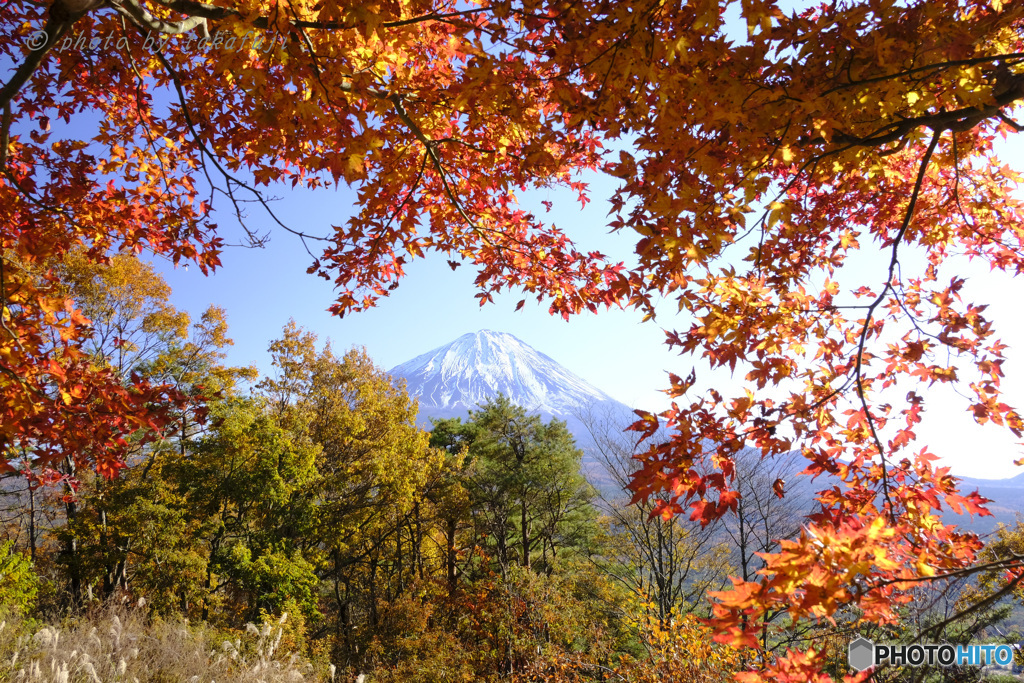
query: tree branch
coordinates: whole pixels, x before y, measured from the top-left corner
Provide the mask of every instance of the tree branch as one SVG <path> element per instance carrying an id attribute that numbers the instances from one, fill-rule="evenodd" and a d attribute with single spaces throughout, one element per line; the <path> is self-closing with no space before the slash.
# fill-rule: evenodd
<path id="1" fill-rule="evenodd" d="M 11 101 L 29 79 L 42 62 L 44 58 L 78 18 L 84 14 L 55 18 L 61 12 L 54 12 L 55 4 L 51 9 L 49 18 L 41 32 L 34 33 L 32 37 L 42 35 L 44 42 L 39 48 L 30 50 L 11 78 L 0 90 L 0 107 L 4 108 L 9 107 Z"/>
<path id="2" fill-rule="evenodd" d="M 151 14 L 135 0 L 110 0 L 116 11 L 129 18 L 138 25 L 168 35 L 179 35 L 190 31 L 198 27 L 201 28 L 201 35 L 205 38 L 210 38 L 207 23 L 207 18 L 202 16 L 193 16 L 177 22 L 167 22 Z"/>
<path id="3" fill-rule="evenodd" d="M 823 92 L 822 95 L 827 95 L 841 90 L 898 78 L 927 71 L 935 71 L 960 66 L 969 66 L 1003 60 L 1015 60 L 1024 58 L 1024 53 L 1008 53 L 981 57 L 930 64 L 889 74 L 841 84 Z"/>
<path id="4" fill-rule="evenodd" d="M 239 11 L 231 8 L 212 5 L 194 0 L 155 0 L 158 4 L 171 10 L 192 16 L 213 20 L 243 17 Z M 384 28 L 393 28 L 431 21 L 445 21 L 449 19 L 476 14 L 490 10 L 489 6 L 475 9 L 443 13 L 432 13 L 404 19 L 383 22 L 379 25 Z M 356 28 L 357 24 L 341 21 L 324 22 L 295 19 L 288 23 L 297 28 L 332 30 L 348 30 Z M 266 29 L 273 27 L 275 23 L 271 17 L 261 16 L 254 19 L 250 25 L 255 28 Z"/>
<path id="5" fill-rule="evenodd" d="M 867 310 L 858 343 L 855 370 L 856 389 L 875 445 L 881 459 L 883 494 L 889 506 L 888 514 L 891 520 L 895 513 L 892 501 L 890 497 L 885 450 L 878 434 L 876 424 L 867 401 L 863 383 L 863 363 L 864 349 L 874 311 L 884 300 L 886 296 L 892 289 L 892 284 L 898 262 L 898 248 L 912 220 L 916 205 L 927 169 L 942 132 L 936 131 L 922 159 L 912 193 L 900 228 L 893 241 L 887 279 L 882 290 Z"/>
<path id="6" fill-rule="evenodd" d="M 833 136 L 832 142 L 858 147 L 863 146 L 875 147 L 897 142 L 917 128 L 926 127 L 936 132 L 950 131 L 959 132 L 968 130 L 987 118 L 997 117 L 1007 121 L 1002 109 L 1024 98 L 1024 74 L 1011 77 L 1004 90 L 994 97 L 995 103 L 981 108 L 971 107 L 903 119 L 898 122 L 891 122 L 865 136 L 859 136 L 840 132 Z M 819 137 L 801 140 L 799 144 L 808 145 L 822 144 L 826 139 Z"/>

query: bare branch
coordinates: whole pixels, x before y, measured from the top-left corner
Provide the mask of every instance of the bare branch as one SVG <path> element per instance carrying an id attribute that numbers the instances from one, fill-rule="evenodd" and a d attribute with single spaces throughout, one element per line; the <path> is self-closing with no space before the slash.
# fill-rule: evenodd
<path id="1" fill-rule="evenodd" d="M 1021 573 L 1008 582 L 1006 586 L 968 607 L 958 612 L 952 616 L 921 631 L 915 640 L 919 641 L 929 634 L 934 638 L 938 636 L 946 626 L 973 613 L 981 610 L 996 603 L 1003 598 L 1011 594 L 1024 579 L 1024 573 Z"/>

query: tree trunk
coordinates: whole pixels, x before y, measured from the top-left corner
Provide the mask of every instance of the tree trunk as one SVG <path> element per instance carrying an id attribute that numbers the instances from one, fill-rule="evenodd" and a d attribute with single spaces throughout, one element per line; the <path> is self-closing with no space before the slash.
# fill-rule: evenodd
<path id="1" fill-rule="evenodd" d="M 376 628 L 378 624 L 377 599 L 376 581 L 377 575 L 377 558 L 373 557 L 370 561 L 370 608 L 371 626 Z"/>
<path id="2" fill-rule="evenodd" d="M 28 486 L 29 502 L 29 540 L 30 558 L 34 566 L 36 560 L 36 539 L 34 490 L 31 479 L 26 477 Z"/>
<path id="3" fill-rule="evenodd" d="M 415 559 L 416 568 L 418 576 L 421 582 L 424 580 L 424 567 L 422 547 L 423 538 L 422 534 L 421 513 L 419 500 L 417 499 L 414 512 L 415 516 L 415 537 L 414 541 Z"/>
<path id="4" fill-rule="evenodd" d="M 525 498 L 521 502 L 521 523 L 522 545 L 522 566 L 529 570 L 530 568 L 530 550 L 529 527 L 527 512 L 527 504 Z"/>
<path id="5" fill-rule="evenodd" d="M 452 599 L 455 590 L 456 572 L 456 558 L 455 537 L 457 528 L 456 519 L 452 517 L 447 520 L 446 540 L 447 550 L 446 566 L 449 595 L 449 599 Z"/>
<path id="6" fill-rule="evenodd" d="M 82 605 L 82 586 L 77 538 L 71 530 L 77 515 L 77 505 L 73 499 L 74 491 L 65 483 L 65 493 L 69 498 L 65 504 L 65 510 L 66 522 L 69 532 L 64 541 L 61 553 L 65 556 L 68 572 L 72 605 L 77 607 Z M 63 474 L 73 478 L 76 473 L 76 466 L 72 457 L 68 456 L 63 461 Z"/>

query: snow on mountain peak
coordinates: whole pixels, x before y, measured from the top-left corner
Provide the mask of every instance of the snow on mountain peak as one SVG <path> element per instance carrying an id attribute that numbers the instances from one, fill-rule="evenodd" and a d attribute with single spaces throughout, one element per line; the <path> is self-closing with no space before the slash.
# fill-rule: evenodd
<path id="1" fill-rule="evenodd" d="M 511 334 L 486 330 L 461 336 L 453 341 L 397 366 L 390 371 L 394 377 L 405 379 L 409 393 L 418 398 L 421 405 L 453 411 L 472 410 L 501 392 L 515 403 L 529 410 L 565 417 L 596 402 L 615 401 L 611 397 Z"/>

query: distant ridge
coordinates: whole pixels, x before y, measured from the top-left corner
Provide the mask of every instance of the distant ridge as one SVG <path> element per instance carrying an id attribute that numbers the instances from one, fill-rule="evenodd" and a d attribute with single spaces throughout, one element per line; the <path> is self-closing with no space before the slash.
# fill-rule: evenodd
<path id="1" fill-rule="evenodd" d="M 514 403 L 542 416 L 545 421 L 555 418 L 564 420 L 585 453 L 584 469 L 595 484 L 602 484 L 602 471 L 594 454 L 593 439 L 586 421 L 591 416 L 622 429 L 636 419 L 631 409 L 511 334 L 487 330 L 465 335 L 392 368 L 391 376 L 405 380 L 408 392 L 419 400 L 419 424 L 428 429 L 432 418 L 467 417 L 468 412 L 503 392 Z M 961 492 L 978 491 L 994 501 L 989 507 L 995 516 L 974 518 L 945 511 L 946 519 L 978 533 L 990 533 L 998 522 L 1013 525 L 1018 512 L 1024 511 L 1024 473 L 1011 478 L 992 480 L 959 477 Z M 810 492 L 829 487 L 827 483 L 797 477 L 795 472 L 786 479 Z"/>

